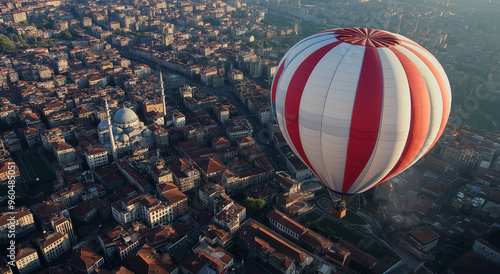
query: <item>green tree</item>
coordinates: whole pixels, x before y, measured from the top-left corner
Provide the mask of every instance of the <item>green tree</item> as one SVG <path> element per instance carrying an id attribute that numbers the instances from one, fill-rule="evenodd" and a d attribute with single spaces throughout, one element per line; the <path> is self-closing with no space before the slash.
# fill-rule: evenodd
<path id="1" fill-rule="evenodd" d="M 15 49 L 15 46 L 13 42 L 6 36 L 2 34 L 0 34 L 0 52 L 9 52 Z"/>
<path id="2" fill-rule="evenodd" d="M 71 33 L 67 30 L 63 31 L 60 34 L 61 39 L 66 40 L 71 40 L 73 38 Z"/>
<path id="3" fill-rule="evenodd" d="M 257 212 L 262 209 L 265 205 L 265 201 L 260 199 L 255 199 L 248 197 L 243 201 L 243 206 L 245 206 L 248 211 L 249 211 L 252 216 L 253 214 L 253 213 Z"/>

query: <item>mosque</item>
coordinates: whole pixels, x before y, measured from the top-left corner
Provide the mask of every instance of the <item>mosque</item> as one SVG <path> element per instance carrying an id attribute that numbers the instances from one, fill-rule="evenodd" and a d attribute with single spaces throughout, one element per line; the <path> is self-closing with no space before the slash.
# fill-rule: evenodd
<path id="1" fill-rule="evenodd" d="M 144 123 L 140 121 L 136 113 L 132 110 L 124 107 L 120 109 L 114 114 L 113 119 L 110 119 L 110 112 L 108 107 L 107 98 L 105 98 L 106 120 L 103 120 L 98 126 L 99 141 L 111 154 L 113 158 L 113 161 L 117 161 L 118 155 L 123 156 L 133 151 L 137 148 L 147 148 L 155 145 L 155 139 L 153 133 Z M 160 84 L 163 109 L 163 116 L 166 117 L 166 106 L 162 74 L 160 70 Z"/>
<path id="2" fill-rule="evenodd" d="M 126 108 L 121 108 L 116 112 L 111 121 L 111 128 L 109 125 L 109 121 L 108 119 L 101 122 L 98 126 L 99 140 L 105 147 L 108 151 L 112 152 L 112 147 L 113 145 L 110 138 L 113 138 L 116 154 L 121 155 L 128 154 L 128 152 L 132 151 L 139 147 L 150 147 L 156 145 L 152 131 L 140 121 L 138 116 L 133 110 Z M 112 132 L 112 136 L 110 136 L 110 128 Z"/>

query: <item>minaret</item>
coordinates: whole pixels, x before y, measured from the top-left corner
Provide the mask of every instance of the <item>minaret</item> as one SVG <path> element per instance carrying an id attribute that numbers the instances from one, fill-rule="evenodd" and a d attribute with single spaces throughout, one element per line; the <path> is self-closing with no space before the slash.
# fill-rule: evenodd
<path id="1" fill-rule="evenodd" d="M 160 80 L 161 96 L 162 100 L 163 112 L 164 118 L 166 115 L 166 106 L 164 90 L 163 80 L 161 70 L 160 68 Z"/>
<path id="2" fill-rule="evenodd" d="M 117 156 L 115 144 L 114 138 L 112 130 L 112 127 L 110 119 L 109 110 L 107 101 L 107 97 L 105 97 L 105 103 L 106 111 L 108 126 L 109 135 L 111 144 L 111 148 L 112 152 L 113 160 L 115 163 L 117 160 Z"/>

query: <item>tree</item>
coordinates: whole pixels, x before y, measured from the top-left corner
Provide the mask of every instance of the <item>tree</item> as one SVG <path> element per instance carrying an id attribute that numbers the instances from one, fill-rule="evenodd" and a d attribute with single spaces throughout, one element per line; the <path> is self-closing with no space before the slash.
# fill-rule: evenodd
<path id="1" fill-rule="evenodd" d="M 254 212 L 257 212 L 263 208 L 265 204 L 265 201 L 260 199 L 255 199 L 248 197 L 243 201 L 243 204 L 249 212 L 250 212 L 252 216 Z"/>
<path id="2" fill-rule="evenodd" d="M 66 40 L 71 40 L 72 38 L 72 34 L 67 30 L 63 31 L 60 34 L 61 39 Z"/>
<path id="3" fill-rule="evenodd" d="M 15 46 L 13 42 L 6 36 L 2 34 L 0 34 L 0 52 L 9 52 L 15 49 Z"/>

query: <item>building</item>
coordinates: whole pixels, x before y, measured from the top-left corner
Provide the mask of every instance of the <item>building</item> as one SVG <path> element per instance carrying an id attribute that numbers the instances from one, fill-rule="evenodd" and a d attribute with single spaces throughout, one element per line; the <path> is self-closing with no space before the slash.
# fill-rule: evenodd
<path id="1" fill-rule="evenodd" d="M 37 239 L 36 243 L 40 252 L 45 260 L 49 264 L 60 256 L 65 253 L 71 249 L 71 245 L 70 243 L 68 234 L 64 234 L 57 232 L 53 232 L 47 235 L 46 235 L 41 238 Z"/>
<path id="2" fill-rule="evenodd" d="M 9 178 L 15 180 L 16 182 L 19 177 L 20 179 L 20 174 L 18 166 L 15 163 L 12 165 L 6 162 L 2 162 L 4 163 L 0 163 L 0 184 L 6 184 L 9 182 Z"/>
<path id="3" fill-rule="evenodd" d="M 156 252 L 155 248 L 152 247 L 145 243 L 137 253 L 138 254 L 131 256 L 127 257 L 125 260 L 131 269 L 135 273 L 160 273 L 179 274 L 179 268 L 174 263 L 170 262 L 166 262 L 162 260 L 162 256 Z"/>
<path id="4" fill-rule="evenodd" d="M 60 202 L 55 202 L 48 200 L 31 206 L 31 210 L 38 221 L 41 223 L 43 228 L 47 230 L 52 227 L 52 222 L 53 218 L 58 218 L 62 216 L 66 217 L 68 219 L 70 218 L 69 213 L 65 206 Z"/>
<path id="5" fill-rule="evenodd" d="M 297 240 L 298 240 L 301 235 L 305 233 L 307 229 L 301 225 L 289 218 L 285 215 L 279 211 L 272 209 L 267 215 L 269 222 L 277 228 L 282 232 L 288 235 Z"/>
<path id="6" fill-rule="evenodd" d="M 161 225 L 165 225 L 171 222 L 174 218 L 172 206 L 148 195 L 143 194 L 139 194 L 112 204 L 112 209 L 113 217 L 119 224 L 125 224 L 134 221 L 144 221 L 151 229 Z"/>
<path id="7" fill-rule="evenodd" d="M 222 247 L 228 247 L 232 242 L 231 238 L 231 234 L 223 229 L 217 225 L 211 223 L 201 235 L 200 242 L 207 242 L 212 245 L 218 245 Z"/>
<path id="8" fill-rule="evenodd" d="M 497 264 L 500 264 L 500 249 L 492 245 L 483 239 L 482 238 L 478 238 L 474 243 L 473 248 L 473 252 L 478 255 L 484 258 Z"/>
<path id="9" fill-rule="evenodd" d="M 283 273 L 301 272 L 303 268 L 312 263 L 313 257 L 306 252 L 301 248 L 289 242 L 278 234 L 274 233 L 266 227 L 252 219 L 250 219 L 241 225 L 241 229 L 239 230 L 238 243 L 249 249 L 249 256 L 255 258 L 257 257 L 273 266 L 277 270 Z"/>
<path id="10" fill-rule="evenodd" d="M 73 183 L 75 184 L 70 184 L 62 188 L 57 192 L 51 195 L 50 197 L 54 203 L 61 203 L 66 207 L 70 207 L 76 205 L 80 199 L 81 195 L 85 192 L 84 187 L 82 183 Z"/>
<path id="11" fill-rule="evenodd" d="M 72 112 L 68 111 L 63 111 L 61 112 L 55 112 L 48 115 L 47 118 L 50 127 L 55 128 L 53 127 L 58 127 L 62 125 L 67 125 L 72 123 L 74 119 L 74 115 Z"/>
<path id="12" fill-rule="evenodd" d="M 152 112 L 159 113 L 164 113 L 162 100 L 158 99 L 147 99 L 142 101 L 142 107 L 144 111 L 144 113 L 148 113 Z"/>
<path id="13" fill-rule="evenodd" d="M 224 188 L 217 184 L 206 184 L 199 188 L 199 198 L 202 204 L 203 205 L 207 208 L 209 208 L 215 198 L 221 196 L 219 195 L 225 194 L 225 192 Z"/>
<path id="14" fill-rule="evenodd" d="M 14 11 L 16 12 L 12 12 L 12 16 L 14 23 L 19 23 L 27 20 L 27 16 L 26 12 L 22 11 Z"/>
<path id="15" fill-rule="evenodd" d="M 40 137 L 42 144 L 47 150 L 51 150 L 52 148 L 52 143 L 61 143 L 65 142 L 65 139 L 62 130 L 59 128 L 54 128 L 46 130 L 40 132 Z"/>
<path id="16" fill-rule="evenodd" d="M 187 213 L 188 207 L 188 197 L 182 192 L 178 189 L 176 185 L 172 183 L 167 182 L 163 183 L 157 185 L 157 189 L 161 199 L 169 203 L 173 209 L 173 217 L 176 218 L 180 217 Z"/>
<path id="17" fill-rule="evenodd" d="M 67 234 L 72 242 L 76 240 L 76 236 L 73 230 L 72 223 L 68 219 L 64 217 L 59 217 L 61 218 L 55 218 L 51 220 L 52 226 L 52 227 L 55 231 L 60 233 L 63 234 Z"/>
<path id="18" fill-rule="evenodd" d="M 78 205 L 70 210 L 70 214 L 71 214 L 73 220 L 83 223 L 87 223 L 88 224 L 92 222 L 97 216 L 98 212 L 98 207 L 94 206 L 95 199 L 98 195 L 97 194 L 97 188 L 94 192 L 93 190 L 91 195 L 88 195 L 93 198 L 86 199 L 85 198 L 83 202 L 78 203 Z M 103 188 L 106 194 L 104 186 L 99 186 Z"/>
<path id="19" fill-rule="evenodd" d="M 129 184 L 130 184 L 136 188 L 138 192 L 143 192 L 147 193 L 151 191 L 151 186 L 147 179 L 139 173 L 136 169 L 132 167 L 131 162 L 128 162 L 124 160 L 119 160 L 117 163 L 118 169 L 123 176 L 125 177 Z"/>
<path id="20" fill-rule="evenodd" d="M 41 264 L 37 253 L 36 250 L 30 247 L 22 247 L 24 248 L 20 248 L 16 255 L 15 260 L 16 266 L 20 274 L 25 274 L 33 272 L 38 269 L 41 268 Z"/>
<path id="21" fill-rule="evenodd" d="M 188 85 L 183 85 L 179 87 L 179 92 L 180 98 L 184 99 L 186 97 L 193 97 L 193 92 L 192 88 Z"/>
<path id="22" fill-rule="evenodd" d="M 371 269 L 377 265 L 378 261 L 375 257 L 367 253 L 366 253 L 354 246 L 341 239 L 336 243 L 337 246 L 343 250 L 347 250 L 350 253 L 351 261 L 365 268 Z"/>
<path id="23" fill-rule="evenodd" d="M 87 163 L 90 169 L 93 170 L 99 167 L 108 165 L 109 161 L 108 152 L 104 146 L 98 145 L 100 146 L 92 146 L 85 148 L 85 154 Z"/>
<path id="24" fill-rule="evenodd" d="M 95 252 L 85 243 L 81 246 L 73 250 L 72 258 L 69 261 L 69 265 L 73 268 L 82 272 L 90 274 L 91 273 L 96 272 L 97 269 L 104 264 L 104 259 L 102 256 Z"/>
<path id="25" fill-rule="evenodd" d="M 224 172 L 226 168 L 224 164 L 216 154 L 211 156 L 202 157 L 194 159 L 195 165 L 200 172 L 200 176 L 205 183 L 212 183 L 218 181 L 218 175 Z"/>
<path id="26" fill-rule="evenodd" d="M 294 221 L 279 211 L 274 209 L 267 214 L 270 223 L 280 231 L 292 237 L 295 241 L 300 243 L 313 253 L 322 255 L 325 259 L 334 263 L 341 267 L 343 267 L 348 261 L 350 257 L 350 253 L 348 250 L 333 246 L 333 243 L 321 236 L 313 232 Z"/>
<path id="27" fill-rule="evenodd" d="M 199 171 L 194 168 L 185 158 L 181 158 L 175 161 L 168 167 L 172 171 L 173 181 L 178 187 L 181 192 L 185 192 L 198 187 L 200 182 L 200 175 Z"/>
<path id="28" fill-rule="evenodd" d="M 52 146 L 53 152 L 58 162 L 62 167 L 66 164 L 71 163 L 76 161 L 76 150 L 70 145 L 64 142 L 62 143 L 52 143 Z"/>
<path id="29" fill-rule="evenodd" d="M 213 104 L 213 109 L 218 121 L 222 124 L 229 120 L 230 116 L 230 112 L 228 107 L 222 104 L 218 103 L 214 105 Z"/>
<path id="30" fill-rule="evenodd" d="M 231 142 L 233 142 L 239 138 L 245 137 L 248 136 L 252 136 L 253 132 L 253 128 L 246 118 L 241 116 L 237 116 L 225 122 L 224 125 L 226 128 L 226 132 L 227 136 Z"/>
<path id="31" fill-rule="evenodd" d="M 234 260 L 233 255 L 228 252 L 220 247 L 212 247 L 206 243 L 202 243 L 193 250 L 194 254 L 190 254 L 180 262 L 180 266 L 182 270 L 182 273 L 211 273 L 222 274 L 227 273 L 233 264 Z"/>
<path id="32" fill-rule="evenodd" d="M 179 236 L 176 232 L 171 226 L 167 225 L 168 226 L 160 226 L 154 229 L 149 232 L 146 239 L 147 243 L 147 244 L 156 249 L 159 249 L 170 244 L 174 244 L 178 241 L 180 237 Z"/>
<path id="33" fill-rule="evenodd" d="M 143 223 L 133 222 L 128 224 L 114 227 L 106 229 L 98 235 L 99 242 L 105 255 L 105 259 L 108 260 L 115 258 L 122 260 L 126 257 L 136 252 L 146 241 L 146 237 L 150 231 Z"/>
<path id="34" fill-rule="evenodd" d="M 172 123 L 175 128 L 185 126 L 185 115 L 179 111 L 177 110 L 173 110 L 171 113 L 171 119 Z M 168 126 L 168 123 L 167 124 Z"/>
<path id="35" fill-rule="evenodd" d="M 167 182 L 171 182 L 173 181 L 173 177 L 171 172 L 165 165 L 161 164 L 156 164 L 158 165 L 149 165 L 148 168 L 148 174 L 150 175 L 154 182 L 154 184 L 158 184 Z"/>
<path id="36" fill-rule="evenodd" d="M 169 143 L 169 135 L 168 131 L 164 128 L 157 125 L 150 125 L 149 128 L 153 133 L 156 145 L 158 147 L 163 151 L 168 147 Z"/>
<path id="37" fill-rule="evenodd" d="M 28 127 L 20 130 L 21 135 L 23 136 L 27 143 L 29 148 L 31 148 L 40 144 L 41 143 L 40 138 L 39 130 L 37 128 L 33 127 Z"/>
<path id="38" fill-rule="evenodd" d="M 405 249 L 415 256 L 419 258 L 423 258 L 426 252 L 427 252 L 434 248 L 437 244 L 438 240 L 440 236 L 435 232 L 428 227 L 429 226 L 425 226 L 420 228 L 413 230 L 403 236 L 399 244 Z"/>
<path id="39" fill-rule="evenodd" d="M 10 213 L 2 213 L 0 220 L 0 239 L 2 242 L 6 242 L 10 239 L 8 237 L 9 231 L 9 226 L 11 226 L 13 220 L 15 220 L 15 232 L 16 238 L 20 238 L 25 235 L 31 232 L 35 231 L 36 228 L 34 220 L 33 215 L 25 206 L 15 209 L 16 214 L 14 219 Z"/>
<path id="40" fill-rule="evenodd" d="M 224 206 L 221 208 L 216 208 L 215 212 L 219 211 L 214 217 L 214 223 L 217 224 L 232 234 L 240 227 L 240 225 L 246 217 L 246 208 L 233 202 L 228 196 L 226 196 L 227 202 L 222 204 Z M 220 202 L 219 204 L 216 206 L 220 206 Z"/>

